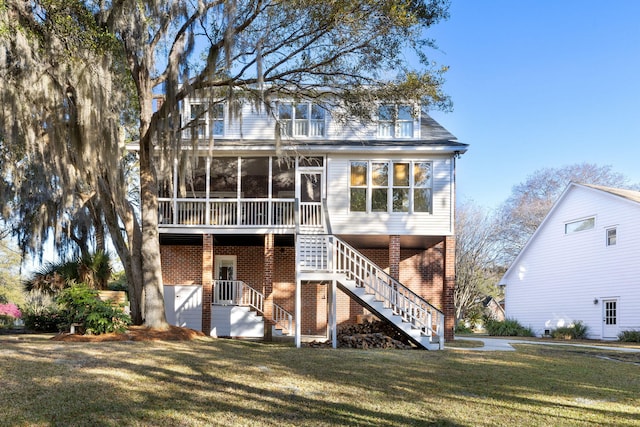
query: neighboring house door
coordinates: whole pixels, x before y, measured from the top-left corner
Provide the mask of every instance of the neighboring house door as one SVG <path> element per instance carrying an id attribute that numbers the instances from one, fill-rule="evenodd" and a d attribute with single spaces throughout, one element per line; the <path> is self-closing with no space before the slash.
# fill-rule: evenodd
<path id="1" fill-rule="evenodd" d="M 617 299 L 603 299 L 603 339 L 613 338 L 617 338 L 618 332 L 618 316 L 619 312 L 618 301 Z"/>
<path id="2" fill-rule="evenodd" d="M 219 255 L 215 257 L 214 272 L 215 285 L 214 298 L 214 304 L 233 304 L 239 299 L 240 295 L 237 295 L 236 284 L 236 273 L 237 257 L 234 255 Z"/>

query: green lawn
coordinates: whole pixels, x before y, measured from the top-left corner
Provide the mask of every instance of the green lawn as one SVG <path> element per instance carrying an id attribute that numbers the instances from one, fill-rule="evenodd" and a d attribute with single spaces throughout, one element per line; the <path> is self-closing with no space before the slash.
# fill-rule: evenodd
<path id="1" fill-rule="evenodd" d="M 508 426 L 623 426 L 640 425 L 640 355 L 564 347 L 517 345 L 517 352 L 477 352 L 466 350 L 428 351 L 300 349 L 281 344 L 268 344 L 205 338 L 189 342 L 143 342 L 67 343 L 25 338 L 20 340 L 0 336 L 0 424 L 4 426 L 60 425 L 113 426 L 258 426 L 262 425 L 295 426 L 355 425 L 372 426 L 450 425 L 461 426 L 503 425 Z"/>

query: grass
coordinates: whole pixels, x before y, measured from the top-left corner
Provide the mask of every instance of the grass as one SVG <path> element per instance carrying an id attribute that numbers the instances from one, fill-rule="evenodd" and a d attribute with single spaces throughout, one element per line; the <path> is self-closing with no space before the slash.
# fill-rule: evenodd
<path id="1" fill-rule="evenodd" d="M 109 342 L 95 343 L 61 342 L 30 338 L 12 339 L 0 337 L 0 411 L 3 425 L 10 426 L 325 426 L 333 425 L 390 426 L 448 425 L 453 426 L 563 426 L 638 426 L 640 411 L 639 353 L 625 354 L 611 351 L 517 344 L 516 352 L 437 351 L 296 349 L 287 345 L 201 338 L 191 341 Z"/>

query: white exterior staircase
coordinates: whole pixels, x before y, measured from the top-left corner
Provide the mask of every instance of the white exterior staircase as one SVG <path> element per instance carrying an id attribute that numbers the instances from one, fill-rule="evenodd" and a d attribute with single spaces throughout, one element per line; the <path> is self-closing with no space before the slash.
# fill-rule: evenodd
<path id="1" fill-rule="evenodd" d="M 263 337 L 264 331 L 264 295 L 241 280 L 213 280 L 212 331 L 216 331 L 216 336 L 233 336 L 257 338 Z M 280 336 L 290 336 L 294 334 L 294 328 L 293 315 L 277 304 L 273 302 L 272 317 L 274 334 Z M 229 322 L 229 333 L 224 325 Z M 221 309 L 221 307 L 228 307 L 228 309 Z M 216 313 L 221 313 L 217 317 Z"/>
<path id="2" fill-rule="evenodd" d="M 444 349 L 444 314 L 438 309 L 393 278 L 365 257 L 361 253 L 333 235 L 316 235 L 298 234 L 296 241 L 296 248 L 298 260 L 298 280 L 335 280 L 338 287 L 380 318 L 387 321 L 419 347 L 430 350 Z"/>

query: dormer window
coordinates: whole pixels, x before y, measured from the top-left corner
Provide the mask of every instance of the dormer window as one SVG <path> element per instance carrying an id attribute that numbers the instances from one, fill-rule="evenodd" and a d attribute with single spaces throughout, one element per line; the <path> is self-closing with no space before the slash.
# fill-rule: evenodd
<path id="1" fill-rule="evenodd" d="M 325 111 L 320 105 L 311 103 L 289 103 L 283 102 L 278 105 L 278 116 L 280 123 L 281 134 L 284 136 L 302 137 L 320 137 L 325 135 Z"/>
<path id="2" fill-rule="evenodd" d="M 221 103 L 213 104 L 194 102 L 190 104 L 189 118 L 189 122 L 188 126 L 192 131 L 195 138 L 201 139 L 209 137 L 224 136 L 224 104 Z"/>
<path id="3" fill-rule="evenodd" d="M 409 138 L 413 137 L 413 128 L 414 120 L 412 112 L 412 107 L 409 105 L 380 105 L 378 111 L 378 136 L 381 138 Z"/>

